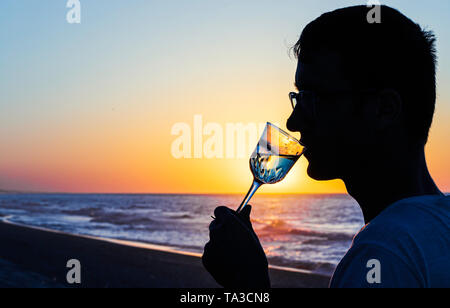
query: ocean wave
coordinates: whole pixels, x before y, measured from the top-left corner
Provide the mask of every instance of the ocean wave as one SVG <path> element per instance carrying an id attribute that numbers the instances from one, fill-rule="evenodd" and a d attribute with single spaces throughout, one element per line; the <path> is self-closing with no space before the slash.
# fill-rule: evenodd
<path id="1" fill-rule="evenodd" d="M 123 211 L 107 212 L 100 208 L 94 208 L 92 207 L 75 210 L 66 210 L 61 212 L 69 215 L 86 216 L 92 218 L 90 222 L 103 223 L 109 223 L 115 225 L 131 225 L 129 226 L 138 225 L 154 225 L 160 223 L 152 218 L 140 215 L 133 215 L 127 214 Z"/>
<path id="2" fill-rule="evenodd" d="M 195 218 L 191 215 L 187 214 L 168 214 L 166 215 L 168 218 L 175 219 L 190 219 Z"/>
<path id="3" fill-rule="evenodd" d="M 92 219 L 91 221 L 94 222 L 105 223 L 109 223 L 117 225 L 154 225 L 158 222 L 150 218 L 144 217 L 133 216 L 129 216 L 118 213 L 112 213 L 108 214 L 104 214 L 101 216 Z"/>
<path id="4" fill-rule="evenodd" d="M 48 205 L 47 203 L 43 202 L 21 202 L 20 205 L 22 207 L 39 207 Z"/>
<path id="5" fill-rule="evenodd" d="M 93 218 L 99 216 L 105 212 L 100 208 L 88 207 L 89 208 L 85 208 L 74 210 L 63 210 L 62 213 L 70 215 L 84 216 L 93 217 Z"/>
<path id="6" fill-rule="evenodd" d="M 140 203 L 136 204 L 132 204 L 129 206 L 124 209 L 134 210 L 147 209 L 149 209 L 150 204 L 149 206 L 149 204 L 145 204 L 145 203 L 143 204 Z"/>
<path id="7" fill-rule="evenodd" d="M 269 235 L 273 236 L 274 235 L 296 235 L 301 236 L 312 237 L 315 238 L 310 241 L 345 241 L 352 240 L 354 235 L 353 234 L 338 232 L 321 232 L 313 230 L 292 227 L 287 223 L 282 221 L 278 221 L 274 224 L 270 224 L 256 230 L 256 232 L 262 236 Z"/>

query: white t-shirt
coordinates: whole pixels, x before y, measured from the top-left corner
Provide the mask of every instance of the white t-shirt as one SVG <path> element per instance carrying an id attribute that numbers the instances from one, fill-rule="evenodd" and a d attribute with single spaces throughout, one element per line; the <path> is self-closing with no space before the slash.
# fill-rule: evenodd
<path id="1" fill-rule="evenodd" d="M 429 288 L 450 287 L 450 197 L 434 195 L 409 198 L 397 202 L 388 207 L 356 235 L 350 249 L 341 261 L 334 274 L 330 284 L 331 288 L 364 288 L 368 287 L 389 288 L 403 287 L 410 288 Z"/>

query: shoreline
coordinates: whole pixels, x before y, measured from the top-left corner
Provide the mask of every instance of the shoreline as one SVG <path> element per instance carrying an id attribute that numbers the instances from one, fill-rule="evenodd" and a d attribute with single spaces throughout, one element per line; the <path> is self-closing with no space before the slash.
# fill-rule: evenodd
<path id="1" fill-rule="evenodd" d="M 23 281 L 13 281 L 8 284 L 18 286 L 30 284 L 26 277 L 27 272 L 42 275 L 48 278 L 53 284 L 68 287 L 75 287 L 66 283 L 66 275 L 69 270 L 66 266 L 67 261 L 71 259 L 78 259 L 81 263 L 82 284 L 78 287 L 140 287 L 163 288 L 216 288 L 220 287 L 203 267 L 201 260 L 201 254 L 183 251 L 166 246 L 81 235 L 75 235 L 43 228 L 23 225 L 10 222 L 4 217 L 0 223 L 0 246 L 8 248 L 0 250 L 0 259 L 16 265 L 24 271 L 21 275 L 15 275 L 22 277 Z M 330 277 L 305 270 L 275 266 L 270 266 L 269 270 L 273 288 L 327 287 Z"/>

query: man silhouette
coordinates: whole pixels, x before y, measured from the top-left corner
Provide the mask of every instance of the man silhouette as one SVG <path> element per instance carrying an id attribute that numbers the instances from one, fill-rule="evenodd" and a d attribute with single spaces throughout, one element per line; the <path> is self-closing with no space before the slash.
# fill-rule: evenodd
<path id="1" fill-rule="evenodd" d="M 306 26 L 293 50 L 299 59 L 295 81 L 299 93 L 291 94 L 294 110 L 287 124 L 288 130 L 301 132 L 301 140 L 308 149 L 305 155 L 309 163 L 308 174 L 311 178 L 322 181 L 342 178 L 349 193 L 360 205 L 367 225 L 355 237 L 351 247 L 338 266 L 330 283 L 330 287 L 450 287 L 450 200 L 439 191 L 428 171 L 424 151 L 435 108 L 436 92 L 436 56 L 434 36 L 396 10 L 385 6 L 381 6 L 381 23 L 368 23 L 367 18 L 368 8 L 363 5 L 336 10 L 323 15 Z M 225 207 L 215 209 L 215 219 L 210 226 L 210 241 L 206 244 L 203 259 L 204 266 L 220 284 L 226 287 L 270 287 L 267 259 L 249 220 L 251 207 L 239 214 Z"/>

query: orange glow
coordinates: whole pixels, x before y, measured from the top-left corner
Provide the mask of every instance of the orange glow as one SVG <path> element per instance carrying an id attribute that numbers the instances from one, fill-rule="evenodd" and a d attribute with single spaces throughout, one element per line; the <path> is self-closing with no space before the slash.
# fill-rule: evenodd
<path id="1" fill-rule="evenodd" d="M 94 0 L 84 7 L 94 17 L 79 25 L 66 24 L 58 6 L 36 4 L 18 5 L 8 5 L 9 12 L 3 16 L 4 28 L 17 30 L 17 34 L 8 36 L 8 44 L 3 46 L 2 79 L 0 86 L 0 189 L 31 191 L 99 193 L 246 193 L 252 181 L 248 158 L 224 159 L 175 159 L 171 154 L 171 146 L 176 137 L 171 135 L 172 126 L 180 121 L 192 126 L 194 115 L 202 115 L 204 122 L 214 122 L 225 128 L 226 123 L 263 123 L 270 121 L 283 129 L 292 109 L 287 95 L 292 91 L 297 62 L 288 53 L 288 49 L 296 42 L 302 28 L 330 5 L 299 2 L 268 1 L 263 4 L 239 1 L 227 5 L 208 1 L 205 7 L 177 3 L 144 1 L 139 5 L 111 4 L 108 10 Z M 443 85 L 438 93 L 440 99 L 427 153 L 430 170 L 438 185 L 443 191 L 450 191 L 450 94 Z M 302 157 L 282 183 L 263 186 L 258 193 L 345 193 L 342 181 L 316 182 L 306 176 L 307 161 Z M 448 84 L 448 62 L 444 47 L 448 45 L 446 18 L 433 18 L 424 22 L 441 30 L 439 40 L 442 51 L 439 84 Z M 445 12 L 424 4 L 423 10 L 432 10 L 430 16 Z M 412 17 L 422 16 L 421 10 L 415 14 L 412 6 Z"/>

